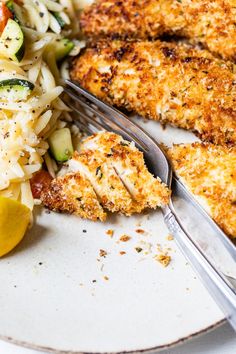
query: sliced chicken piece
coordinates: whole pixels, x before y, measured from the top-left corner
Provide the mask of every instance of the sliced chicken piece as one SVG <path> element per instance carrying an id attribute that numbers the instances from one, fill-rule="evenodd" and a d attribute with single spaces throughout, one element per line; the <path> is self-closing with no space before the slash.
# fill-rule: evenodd
<path id="1" fill-rule="evenodd" d="M 91 183 L 103 207 L 112 212 L 120 212 L 129 215 L 134 212 L 135 206 L 138 213 L 142 209 L 133 201 L 131 196 L 123 184 L 109 160 L 97 149 L 92 150 L 86 150 L 79 153 L 75 153 L 72 159 L 69 163 L 69 169 L 72 171 L 79 171 L 79 173 L 85 176 Z"/>
<path id="2" fill-rule="evenodd" d="M 106 215 L 103 209 L 104 208 L 112 212 L 119 212 L 128 216 L 134 213 L 139 213 L 146 208 L 155 208 L 168 203 L 170 192 L 167 187 L 160 180 L 155 178 L 150 174 L 145 165 L 142 153 L 135 147 L 134 143 L 130 143 L 114 133 L 100 132 L 84 140 L 80 152 L 75 152 L 72 158 L 69 162 L 69 166 L 65 174 L 54 179 L 41 193 L 41 199 L 43 204 L 51 210 L 60 211 L 66 211 L 88 219 L 105 221 Z"/>
<path id="3" fill-rule="evenodd" d="M 47 189 L 43 190 L 41 194 L 41 199 L 43 204 L 51 210 L 64 212 L 68 212 L 84 218 L 96 221 L 96 220 L 105 221 L 106 217 L 106 214 L 101 206 L 90 182 L 79 173 L 70 173 L 63 176 L 53 179 Z"/>
<path id="4" fill-rule="evenodd" d="M 167 204 L 169 199 L 170 193 L 167 187 L 159 179 L 154 177 L 148 170 L 144 163 L 143 153 L 138 150 L 133 143 L 126 141 L 116 134 L 107 132 L 101 132 L 88 138 L 82 145 L 82 150 L 91 149 L 98 151 L 106 157 L 117 173 L 131 195 L 141 209 L 148 208 L 155 208 Z"/>
<path id="5" fill-rule="evenodd" d="M 193 193 L 202 205 L 223 230 L 232 238 L 236 238 L 236 147 L 229 148 L 220 146 L 216 146 L 212 144 L 195 143 L 191 144 L 176 145 L 168 151 L 169 156 L 172 162 L 174 169 L 188 189 Z"/>

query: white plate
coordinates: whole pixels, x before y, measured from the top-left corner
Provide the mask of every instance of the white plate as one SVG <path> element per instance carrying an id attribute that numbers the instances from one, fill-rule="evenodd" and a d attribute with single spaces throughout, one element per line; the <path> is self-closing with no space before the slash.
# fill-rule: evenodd
<path id="1" fill-rule="evenodd" d="M 191 268 L 177 248 L 174 242 L 166 239 L 168 233 L 159 211 L 140 216 L 131 217 L 113 216 L 105 224 L 88 222 L 72 216 L 50 213 L 38 208 L 35 225 L 15 251 L 0 261 L 0 337 L 28 346 L 45 350 L 52 350 L 78 352 L 118 352 L 141 351 L 151 349 L 160 349 L 215 326 L 223 320 L 222 314 L 203 287 Z M 144 127 L 165 143 L 197 140 L 193 135 L 173 128 L 163 130 L 158 123 L 143 123 Z M 173 259 L 166 269 L 154 259 L 158 243 L 165 249 L 170 248 L 169 253 Z M 152 250 L 146 255 L 136 252 L 135 247 L 140 246 L 145 248 L 141 242 L 152 243 Z M 133 238 L 126 243 L 118 241 L 122 234 L 128 234 Z M 99 257 L 100 248 L 108 252 L 107 258 Z M 110 237 L 105 233 L 109 229 L 115 230 L 114 237 Z M 139 227 L 146 231 L 145 235 L 134 232 Z M 126 255 L 120 255 L 120 251 L 125 251 Z"/>

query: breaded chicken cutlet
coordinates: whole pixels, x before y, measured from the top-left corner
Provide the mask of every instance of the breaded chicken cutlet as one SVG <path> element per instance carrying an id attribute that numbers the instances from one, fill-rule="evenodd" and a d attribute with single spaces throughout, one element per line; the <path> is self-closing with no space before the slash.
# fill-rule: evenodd
<path id="1" fill-rule="evenodd" d="M 135 112 L 144 117 L 196 132 L 203 140 L 220 144 L 236 144 L 236 76 L 233 71 L 233 64 L 215 58 L 207 51 L 188 47 L 183 44 L 170 43 L 157 41 L 149 42 L 101 41 L 92 47 L 85 49 L 83 53 L 73 61 L 70 73 L 72 79 L 77 81 L 84 87 L 101 99 L 120 108 Z"/>
<path id="2" fill-rule="evenodd" d="M 69 162 L 69 172 L 62 176 L 55 178 L 47 188 L 43 190 L 41 197 L 42 203 L 47 207 L 52 210 L 72 213 L 85 218 L 104 221 L 107 215 L 105 210 L 113 212 L 119 212 L 128 216 L 134 213 L 139 213 L 147 208 L 156 208 L 167 204 L 169 200 L 170 192 L 167 187 L 159 179 L 154 177 L 147 169 L 144 162 L 143 155 L 135 146 L 114 133 L 101 132 L 88 138 L 83 142 L 80 152 L 75 152 L 72 158 Z"/>
<path id="3" fill-rule="evenodd" d="M 194 195 L 221 228 L 232 238 L 236 238 L 236 147 L 229 148 L 221 146 L 216 146 L 212 144 L 196 143 L 190 144 L 176 145 L 171 149 L 169 149 L 168 154 L 173 165 L 175 171 L 189 191 Z"/>
<path id="4" fill-rule="evenodd" d="M 90 37 L 109 37 L 118 39 L 125 39 L 129 38 L 144 39 L 156 38 L 164 34 L 173 34 L 189 38 L 196 43 L 201 43 L 212 52 L 220 55 L 225 59 L 236 60 L 236 8 L 234 0 L 153 0 L 128 0 L 124 1 L 108 0 L 97 0 L 82 13 L 81 20 L 81 26 L 84 34 Z"/>

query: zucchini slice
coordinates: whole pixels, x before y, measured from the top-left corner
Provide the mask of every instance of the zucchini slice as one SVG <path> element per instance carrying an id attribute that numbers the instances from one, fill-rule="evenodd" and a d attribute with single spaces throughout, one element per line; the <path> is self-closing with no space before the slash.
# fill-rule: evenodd
<path id="1" fill-rule="evenodd" d="M 53 132 L 49 138 L 49 143 L 50 151 L 55 160 L 59 162 L 65 162 L 69 159 L 70 159 L 74 151 L 72 143 L 71 133 L 69 129 L 67 128 L 63 128 Z"/>
<path id="2" fill-rule="evenodd" d="M 24 80 L 15 78 L 13 79 L 0 80 L 0 99 L 5 99 L 9 101 L 15 101 L 13 102 L 25 100 L 34 88 L 34 84 L 26 80 Z"/>
<path id="3" fill-rule="evenodd" d="M 12 13 L 13 14 L 14 13 L 13 0 L 8 0 L 5 4 L 7 7 Z"/>
<path id="4" fill-rule="evenodd" d="M 67 56 L 74 47 L 74 43 L 70 40 L 66 38 L 64 38 L 57 40 L 55 43 L 55 50 L 56 60 L 59 61 L 63 59 L 63 58 Z"/>
<path id="5" fill-rule="evenodd" d="M 15 20 L 18 24 L 19 22 L 19 20 L 17 18 L 14 7 L 14 1 L 12 0 L 8 0 L 5 4 L 9 10 L 10 10 L 13 15 L 14 22 Z"/>
<path id="6" fill-rule="evenodd" d="M 21 28 L 17 22 L 11 19 L 9 19 L 0 38 L 0 49 L 4 54 L 5 56 L 14 61 L 20 62 L 22 59 L 24 55 L 24 35 L 21 29 Z"/>

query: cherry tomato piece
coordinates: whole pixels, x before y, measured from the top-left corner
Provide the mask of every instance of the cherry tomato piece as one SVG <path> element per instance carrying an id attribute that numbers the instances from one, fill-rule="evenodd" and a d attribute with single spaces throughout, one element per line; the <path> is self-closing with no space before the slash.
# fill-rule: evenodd
<path id="1" fill-rule="evenodd" d="M 33 196 L 36 199 L 40 199 L 41 194 L 43 190 L 47 188 L 52 180 L 52 178 L 50 174 L 45 170 L 41 170 L 35 174 L 31 179 L 30 181 L 31 189 Z"/>
<path id="2" fill-rule="evenodd" d="M 0 33 L 2 33 L 8 21 L 8 19 L 13 18 L 13 14 L 12 13 L 4 3 L 3 2 L 0 6 Z"/>

